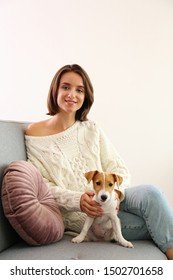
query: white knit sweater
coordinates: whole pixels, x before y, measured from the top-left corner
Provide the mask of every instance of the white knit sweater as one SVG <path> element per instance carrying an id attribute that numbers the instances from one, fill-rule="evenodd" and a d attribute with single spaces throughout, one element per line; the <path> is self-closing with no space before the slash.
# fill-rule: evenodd
<path id="1" fill-rule="evenodd" d="M 29 161 L 40 170 L 40 171 L 58 204 L 63 216 L 66 230 L 68 230 L 79 233 L 80 232 L 86 217 L 80 208 L 80 196 L 87 190 L 91 190 L 92 186 L 87 181 L 84 176 L 85 172 L 93 170 L 101 170 L 115 173 L 123 177 L 123 183 L 120 188 L 122 193 L 121 200 L 124 198 L 124 188 L 129 186 L 129 173 L 122 160 L 100 128 L 92 121 L 83 121 L 85 122 L 76 121 L 75 124 L 63 132 L 57 134 L 46 136 L 29 136 L 25 135 L 28 161 Z"/>

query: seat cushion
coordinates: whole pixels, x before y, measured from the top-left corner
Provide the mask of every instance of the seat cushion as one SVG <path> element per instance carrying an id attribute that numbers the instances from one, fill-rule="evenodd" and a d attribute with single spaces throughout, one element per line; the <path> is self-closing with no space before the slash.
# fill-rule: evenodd
<path id="1" fill-rule="evenodd" d="M 15 161 L 10 164 L 5 171 L 2 186 L 2 202 L 4 213 L 12 226 L 20 236 L 24 240 L 29 244 L 34 245 L 41 245 L 55 242 L 62 238 L 64 231 L 64 227 L 62 217 L 54 199 L 43 179 L 39 171 L 30 163 L 26 161 L 21 160 L 19 161 Z"/>

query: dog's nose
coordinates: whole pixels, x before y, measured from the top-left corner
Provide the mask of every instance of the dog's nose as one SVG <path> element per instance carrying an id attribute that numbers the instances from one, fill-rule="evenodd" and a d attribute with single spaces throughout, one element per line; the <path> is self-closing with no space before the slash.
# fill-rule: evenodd
<path id="1" fill-rule="evenodd" d="M 102 195 L 101 196 L 102 201 L 106 201 L 107 197 L 108 196 L 104 194 Z"/>

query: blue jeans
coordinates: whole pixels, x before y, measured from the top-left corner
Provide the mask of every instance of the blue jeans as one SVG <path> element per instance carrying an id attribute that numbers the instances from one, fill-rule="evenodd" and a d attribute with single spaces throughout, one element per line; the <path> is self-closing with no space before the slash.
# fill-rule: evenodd
<path id="1" fill-rule="evenodd" d="M 127 188 L 125 192 L 125 197 L 124 201 L 120 203 L 119 217 L 121 221 L 123 235 L 127 240 L 152 239 L 163 252 L 173 247 L 173 210 L 170 206 L 164 195 L 159 188 L 149 185 L 142 185 L 140 186 Z"/>

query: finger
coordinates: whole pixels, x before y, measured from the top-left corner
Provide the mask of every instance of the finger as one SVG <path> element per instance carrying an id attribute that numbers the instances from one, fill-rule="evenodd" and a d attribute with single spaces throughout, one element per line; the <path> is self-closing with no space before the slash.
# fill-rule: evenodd
<path id="1" fill-rule="evenodd" d="M 98 213 L 98 214 L 103 212 L 102 208 L 98 206 L 92 205 L 86 202 L 82 204 L 84 205 L 83 206 L 89 213 L 89 211 L 92 212 Z"/>
<path id="2" fill-rule="evenodd" d="M 92 197 L 96 194 L 92 191 L 88 191 L 84 193 L 87 194 L 87 195 Z"/>
<path id="3" fill-rule="evenodd" d="M 100 204 L 93 200 L 87 196 L 83 198 L 82 205 L 84 205 L 90 209 L 93 210 L 91 209 L 98 208 L 98 212 L 100 208 Z"/>
<path id="4" fill-rule="evenodd" d="M 87 215 L 94 217 L 98 217 L 102 216 L 103 210 L 99 207 L 93 207 L 89 205 L 85 205 L 84 208 L 85 211 Z"/>

